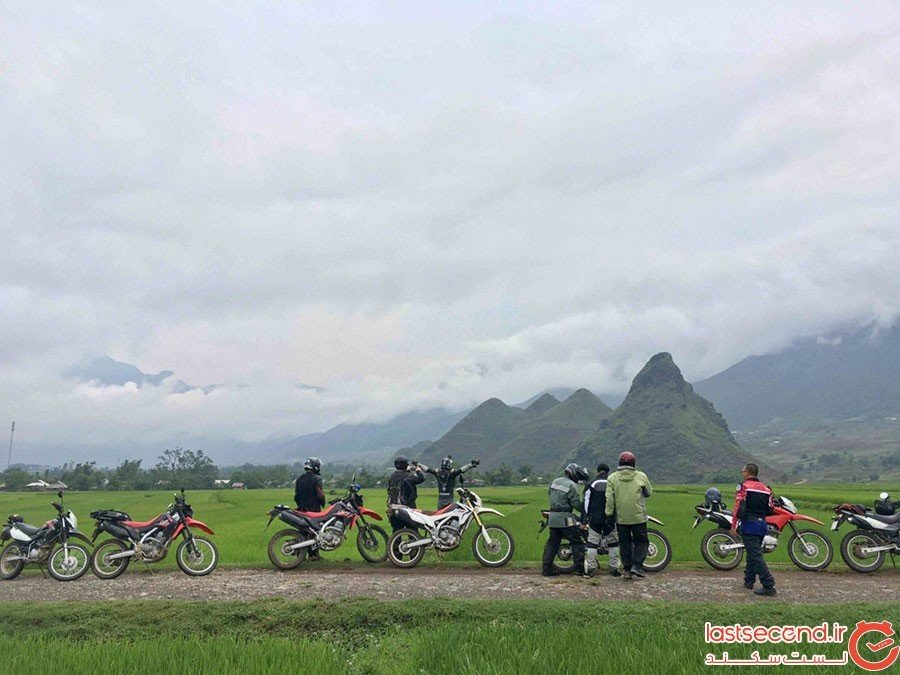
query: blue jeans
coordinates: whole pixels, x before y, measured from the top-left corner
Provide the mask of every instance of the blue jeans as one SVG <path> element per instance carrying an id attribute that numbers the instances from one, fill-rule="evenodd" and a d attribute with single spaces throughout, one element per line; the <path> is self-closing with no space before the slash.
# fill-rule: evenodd
<path id="1" fill-rule="evenodd" d="M 763 556 L 762 547 L 763 536 L 750 534 L 741 534 L 744 543 L 746 552 L 746 565 L 744 575 L 744 584 L 753 585 L 758 575 L 758 577 L 763 587 L 767 589 L 774 588 L 775 582 L 774 578 L 769 571 Z"/>

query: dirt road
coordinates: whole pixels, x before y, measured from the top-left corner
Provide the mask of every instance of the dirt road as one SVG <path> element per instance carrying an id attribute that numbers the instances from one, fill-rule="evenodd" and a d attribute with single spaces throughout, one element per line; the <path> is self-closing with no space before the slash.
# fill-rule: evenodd
<path id="1" fill-rule="evenodd" d="M 725 573 L 699 570 L 672 570 L 631 582 L 603 575 L 591 580 L 569 576 L 543 579 L 536 571 L 516 569 L 494 570 L 447 568 L 420 568 L 403 572 L 385 567 L 317 570 L 309 567 L 301 571 L 281 572 L 270 570 L 218 570 L 209 577 L 191 578 L 179 572 L 145 573 L 128 573 L 116 580 L 102 581 L 88 574 L 78 581 L 66 583 L 31 575 L 0 583 L 0 601 L 58 601 L 73 600 L 96 601 L 133 599 L 242 600 L 281 598 L 296 600 L 365 597 L 388 600 L 441 596 L 457 598 L 506 599 L 595 599 L 622 600 L 631 599 L 697 602 L 765 602 L 742 588 L 742 577 L 738 571 Z M 875 601 L 895 598 L 900 587 L 900 573 L 887 570 L 871 575 L 849 574 L 819 574 L 779 570 L 776 575 L 779 601 L 791 603 L 829 603 Z"/>

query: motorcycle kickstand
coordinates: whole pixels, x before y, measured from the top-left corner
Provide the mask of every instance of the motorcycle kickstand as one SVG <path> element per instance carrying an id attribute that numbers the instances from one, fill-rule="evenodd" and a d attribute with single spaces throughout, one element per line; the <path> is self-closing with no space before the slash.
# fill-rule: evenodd
<path id="1" fill-rule="evenodd" d="M 146 560 L 144 560 L 142 561 L 147 569 L 151 575 L 151 576 L 155 574 L 152 569 L 152 568 Z"/>
<path id="2" fill-rule="evenodd" d="M 44 565 L 40 565 L 38 566 L 41 572 L 44 579 L 48 578 L 47 577 L 47 575 L 46 570 Z"/>

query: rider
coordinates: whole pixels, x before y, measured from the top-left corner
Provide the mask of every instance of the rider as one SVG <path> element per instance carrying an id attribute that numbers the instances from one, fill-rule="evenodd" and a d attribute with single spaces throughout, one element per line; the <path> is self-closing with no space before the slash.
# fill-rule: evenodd
<path id="1" fill-rule="evenodd" d="M 411 462 L 406 456 L 398 455 L 394 460 L 395 471 L 388 477 L 387 485 L 389 516 L 393 531 L 406 527 L 405 523 L 392 514 L 391 505 L 400 505 L 415 509 L 417 497 L 417 486 L 426 480 L 424 472 L 428 467 L 416 462 Z"/>
<path id="2" fill-rule="evenodd" d="M 308 511 L 320 511 L 324 506 L 326 502 L 321 475 L 321 461 L 315 457 L 309 457 L 304 464 L 304 473 L 297 478 L 295 484 L 295 495 L 294 499 L 298 509 Z"/>
<path id="3" fill-rule="evenodd" d="M 607 479 L 609 472 L 609 466 L 603 462 L 597 465 L 597 475 L 594 481 L 585 487 L 584 496 L 584 513 L 589 527 L 586 548 L 585 572 L 589 577 L 593 575 L 598 566 L 597 560 L 598 550 L 602 540 L 608 550 L 608 564 L 610 576 L 621 576 L 619 569 L 619 552 L 615 532 L 615 519 L 605 515 Z"/>
<path id="4" fill-rule="evenodd" d="M 589 479 L 587 469 L 571 462 L 564 469 L 565 476 L 554 479 L 549 488 L 550 511 L 548 521 L 550 532 L 544 548 L 542 560 L 542 576 L 554 576 L 560 573 L 552 567 L 563 537 L 569 541 L 572 549 L 574 564 L 573 570 L 584 574 L 584 543 L 578 524 L 579 520 L 574 515 L 575 510 L 583 514 L 583 503 L 578 494 L 577 482 Z"/>
<path id="5" fill-rule="evenodd" d="M 775 511 L 772 490 L 758 479 L 758 465 L 748 462 L 741 470 L 743 481 L 738 487 L 734 508 L 732 514 L 732 533 L 736 533 L 740 520 L 740 532 L 745 548 L 747 556 L 744 578 L 744 588 L 753 589 L 757 575 L 763 587 L 755 590 L 755 594 L 763 596 L 773 596 L 777 594 L 774 578 L 768 569 L 762 553 L 762 543 L 768 529 L 765 517 Z"/>
<path id="6" fill-rule="evenodd" d="M 648 550 L 649 542 L 646 523 L 647 519 L 645 500 L 652 492 L 652 487 L 646 474 L 635 469 L 635 455 L 628 451 L 620 453 L 617 471 L 610 475 L 607 482 L 605 513 L 607 517 L 615 516 L 616 526 L 623 566 L 623 576 L 625 580 L 631 580 L 635 577 L 641 578 L 645 577 L 643 566 Z"/>
<path id="7" fill-rule="evenodd" d="M 442 459 L 439 469 L 429 468 L 425 469 L 426 473 L 431 473 L 436 477 L 438 488 L 438 496 L 437 509 L 439 510 L 454 502 L 453 494 L 457 477 L 463 482 L 462 474 L 477 466 L 481 462 L 477 458 L 457 469 L 453 469 L 453 462 L 452 457 L 448 455 Z"/>

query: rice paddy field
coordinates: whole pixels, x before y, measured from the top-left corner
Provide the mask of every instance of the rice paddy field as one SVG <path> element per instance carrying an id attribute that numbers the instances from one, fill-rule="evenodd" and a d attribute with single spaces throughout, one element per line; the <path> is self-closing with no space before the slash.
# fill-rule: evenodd
<path id="1" fill-rule="evenodd" d="M 266 549 L 269 537 L 284 525 L 276 520 L 266 531 L 267 511 L 276 503 L 292 503 L 292 493 L 286 490 L 214 490 L 189 492 L 187 496 L 197 519 L 213 527 L 223 567 L 270 567 Z M 516 550 L 512 565 L 534 565 L 540 558 L 546 534 L 538 534 L 539 511 L 546 506 L 546 487 L 488 487 L 476 489 L 485 504 L 500 511 L 506 517 L 488 516 L 507 527 L 515 538 Z M 698 547 L 701 537 L 712 525 L 704 521 L 695 531 L 691 530 L 695 505 L 702 503 L 706 486 L 679 486 L 657 486 L 648 503 L 649 512 L 666 524 L 659 528 L 669 539 L 673 548 L 672 567 L 705 566 Z M 834 504 L 845 501 L 871 504 L 881 490 L 900 496 L 900 485 L 804 484 L 776 489 L 776 493 L 789 497 L 801 512 L 822 520 L 826 527 L 809 526 L 827 531 Z M 145 520 L 157 516 L 172 500 L 172 492 L 73 492 L 65 495 L 66 504 L 79 517 L 79 529 L 90 537 L 94 525 L 88 514 L 93 510 L 113 508 L 127 511 L 134 519 Z M 53 511 L 48 503 L 56 496 L 44 493 L 0 493 L 0 516 L 18 512 L 30 523 L 40 523 L 52 517 Z M 435 552 L 427 552 L 423 564 L 477 564 L 467 542 L 454 551 L 439 557 Z M 350 532 L 351 539 L 336 551 L 324 555 L 328 562 L 364 564 L 355 547 L 355 532 Z M 384 490 L 370 489 L 363 492 L 368 508 L 384 513 Z M 840 538 L 848 531 L 846 525 L 838 532 L 829 534 L 835 547 L 835 557 L 830 570 L 847 570 L 838 552 Z M 790 565 L 783 537 L 778 549 L 766 557 L 771 565 Z M 436 490 L 420 490 L 419 506 L 432 509 L 436 502 Z M 734 485 L 718 485 L 728 502 L 734 493 Z M 174 567 L 174 560 L 165 560 L 159 567 Z M 390 525 L 382 520 L 381 525 L 390 533 Z M 333 491 L 328 498 L 342 496 Z"/>

